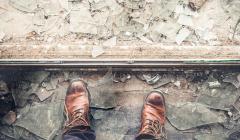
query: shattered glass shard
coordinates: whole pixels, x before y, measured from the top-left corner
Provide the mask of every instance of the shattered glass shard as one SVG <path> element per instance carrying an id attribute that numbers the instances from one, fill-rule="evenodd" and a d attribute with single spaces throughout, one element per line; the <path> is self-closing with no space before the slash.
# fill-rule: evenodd
<path id="1" fill-rule="evenodd" d="M 196 135 L 194 138 L 194 140 L 226 140 L 226 136 L 223 134 L 199 134 L 201 135 Z"/>
<path id="2" fill-rule="evenodd" d="M 33 83 L 38 83 L 39 84 L 40 83 L 50 75 L 50 72 L 44 71 L 39 71 L 35 72 L 27 72 L 24 78 L 24 79 L 29 81 Z"/>
<path id="3" fill-rule="evenodd" d="M 118 92 L 115 89 L 113 85 L 113 78 L 112 71 L 110 68 L 107 73 L 100 79 L 96 81 L 93 83 L 89 83 L 88 87 L 89 91 L 91 94 L 91 107 L 106 109 L 113 108 L 117 106 L 117 102 L 116 101 Z"/>
<path id="4" fill-rule="evenodd" d="M 180 45 L 191 33 L 191 31 L 190 30 L 186 28 L 182 28 L 177 35 L 175 40 L 178 45 Z"/>
<path id="5" fill-rule="evenodd" d="M 194 10 L 198 10 L 204 5 L 207 0 L 189 0 L 189 6 Z"/>
<path id="6" fill-rule="evenodd" d="M 43 101 L 50 97 L 53 93 L 53 91 L 48 91 L 44 88 L 40 88 L 36 91 L 35 95 L 36 94 L 40 100 L 41 101 Z"/>
<path id="7" fill-rule="evenodd" d="M 199 92 L 200 96 L 198 97 L 197 102 L 206 105 L 211 108 L 225 110 L 229 110 L 229 109 L 234 102 L 235 102 L 239 95 L 239 91 L 235 88 L 232 86 L 227 86 L 223 84 L 222 84 L 221 88 L 216 88 L 212 89 L 205 85 L 199 88 Z"/>
<path id="8" fill-rule="evenodd" d="M 225 122 L 226 120 L 225 121 L 226 116 L 222 113 L 215 111 L 211 110 L 204 105 L 197 103 L 188 102 L 184 103 L 179 103 L 176 105 L 171 104 L 167 104 L 167 117 L 172 125 L 178 129 L 181 130 L 185 130 L 200 126 L 208 124 L 219 123 Z"/>
<path id="9" fill-rule="evenodd" d="M 117 37 L 115 36 L 109 39 L 104 42 L 103 41 L 103 46 L 113 47 L 116 46 L 117 42 Z"/>
<path id="10" fill-rule="evenodd" d="M 239 88 L 240 86 L 240 74 L 236 73 L 231 74 L 227 75 L 226 75 L 224 79 L 223 78 L 223 82 L 231 83 L 232 84 L 237 88 Z"/>
<path id="11" fill-rule="evenodd" d="M 194 25 L 193 21 L 191 16 L 189 16 L 181 14 L 179 17 L 177 22 L 182 25 L 185 25 L 191 27 Z"/>
<path id="12" fill-rule="evenodd" d="M 92 57 L 95 58 L 103 54 L 104 53 L 104 49 L 100 46 L 93 46 L 92 51 Z"/>
<path id="13" fill-rule="evenodd" d="M 79 5 L 77 10 L 75 10 L 71 11 L 70 16 L 70 31 L 76 33 L 80 33 L 93 34 L 97 34 L 97 26 L 96 22 L 92 16 L 89 10 L 86 6 L 87 5 L 82 4 L 80 5 Z"/>
<path id="14" fill-rule="evenodd" d="M 17 118 L 15 117 L 17 117 L 15 112 L 11 111 L 10 111 L 3 117 L 2 121 L 4 124 L 11 125 L 15 122 Z"/>
<path id="15" fill-rule="evenodd" d="M 9 0 L 10 5 L 11 5 L 15 8 L 21 11 L 26 12 L 33 13 L 35 9 L 36 9 L 38 4 L 37 0 Z"/>
<path id="16" fill-rule="evenodd" d="M 50 140 L 51 139 L 52 139 L 60 128 L 62 124 L 63 118 L 63 104 L 59 103 L 51 103 L 49 104 L 36 104 L 30 107 L 27 113 L 25 114 L 20 115 L 20 117 L 19 117 L 14 125 L 20 127 L 24 128 L 30 132 L 44 139 Z M 21 112 L 18 113 L 21 114 Z"/>
<path id="17" fill-rule="evenodd" d="M 151 34 L 154 32 L 160 34 L 164 35 L 165 36 L 169 39 L 171 40 L 175 40 L 177 33 L 181 27 L 178 23 L 173 22 L 169 21 L 165 22 L 159 22 L 155 24 L 150 28 Z"/>
<path id="18" fill-rule="evenodd" d="M 5 82 L 1 80 L 0 83 L 0 96 L 3 95 L 10 93 L 9 92 L 9 90 L 7 86 L 6 82 Z"/>

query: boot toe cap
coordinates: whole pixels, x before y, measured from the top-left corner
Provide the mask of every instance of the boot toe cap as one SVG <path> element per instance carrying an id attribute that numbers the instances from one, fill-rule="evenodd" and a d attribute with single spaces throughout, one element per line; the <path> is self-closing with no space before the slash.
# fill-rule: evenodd
<path id="1" fill-rule="evenodd" d="M 157 106 L 164 106 L 164 98 L 162 94 L 158 92 L 152 92 L 147 96 L 146 101 L 146 102 Z"/>
<path id="2" fill-rule="evenodd" d="M 67 94 L 73 94 L 71 93 L 81 92 L 85 91 L 86 87 L 86 85 L 83 81 L 79 80 L 77 81 L 75 81 L 71 82 L 71 83 L 68 89 Z"/>

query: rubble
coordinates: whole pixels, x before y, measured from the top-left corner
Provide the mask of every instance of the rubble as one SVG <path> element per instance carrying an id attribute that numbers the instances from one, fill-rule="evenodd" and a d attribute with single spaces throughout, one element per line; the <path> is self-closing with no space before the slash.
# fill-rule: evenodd
<path id="1" fill-rule="evenodd" d="M 178 45 L 180 45 L 191 33 L 191 31 L 186 28 L 182 28 L 177 35 L 175 40 Z"/>
<path id="2" fill-rule="evenodd" d="M 12 6 L 19 10 L 24 12 L 33 13 L 37 6 L 37 0 L 32 0 L 28 1 L 22 0 L 10 0 L 9 2 L 11 6 Z"/>
<path id="3" fill-rule="evenodd" d="M 177 41 L 179 45 L 184 40 L 193 43 L 209 43 L 210 45 L 214 45 L 216 40 L 222 43 L 224 43 L 220 38 L 226 41 L 231 34 L 231 24 L 236 21 L 236 17 L 239 17 L 239 10 L 237 9 L 239 4 L 237 0 L 229 1 L 220 1 L 216 0 L 212 1 L 202 0 L 198 0 L 170 1 L 166 0 L 160 1 L 149 0 L 145 1 L 113 0 L 101 0 L 97 1 L 93 0 L 87 1 L 81 1 L 53 0 L 47 1 L 27 0 L 8 0 L 0 2 L 1 7 L 3 7 L 0 12 L 1 25 L 0 29 L 4 36 L 12 36 L 14 40 L 20 37 L 25 37 L 29 40 L 43 40 L 46 38 L 53 37 L 57 40 L 75 34 L 80 38 L 84 37 L 91 38 L 94 40 L 103 40 L 103 42 L 113 39 L 111 44 L 103 44 L 103 46 L 116 46 L 113 44 L 119 40 L 141 40 L 145 43 L 149 44 L 162 43 L 169 43 L 173 44 Z M 184 26 L 192 31 L 196 31 L 199 42 L 191 39 L 195 38 L 195 34 L 189 34 L 189 39 L 180 34 L 182 39 L 174 39 L 179 35 L 179 31 Z M 199 29 L 194 26 L 207 24 L 209 19 L 213 20 L 213 24 L 214 28 L 210 30 L 198 31 Z M 35 35 L 30 37 L 27 33 L 35 33 Z M 237 32 L 234 38 L 239 38 Z M 225 22 L 227 24 L 217 24 Z M 0 35 L 0 40 L 3 38 Z"/>
<path id="4" fill-rule="evenodd" d="M 181 87 L 181 81 L 174 81 L 176 82 L 172 83 L 180 89 Z"/>
<path id="5" fill-rule="evenodd" d="M 23 73 L 22 77 L 22 81 L 19 81 L 18 85 L 16 85 L 16 89 L 13 90 L 13 95 L 16 105 L 22 107 L 26 105 L 29 100 L 31 95 L 37 93 L 39 89 L 40 85 L 42 85 L 42 83 L 50 74 L 50 72 L 44 71 L 38 71 L 34 72 L 29 72 Z M 41 98 L 42 100 L 42 97 Z"/>
<path id="6" fill-rule="evenodd" d="M 240 119 L 240 98 L 236 98 L 238 99 L 232 104 L 232 109 L 231 107 L 229 112 L 232 113 L 228 116 L 230 116 L 232 120 L 236 121 L 236 120 Z"/>
<path id="7" fill-rule="evenodd" d="M 144 36 L 139 36 L 141 37 L 137 37 L 144 42 L 149 44 L 153 44 L 153 42 L 146 37 Z"/>
<path id="8" fill-rule="evenodd" d="M 30 137 L 37 140 L 41 139 L 45 139 L 49 140 L 54 138 L 56 134 L 60 133 L 60 128 L 62 128 L 64 118 L 63 115 L 64 106 L 63 102 L 65 98 L 66 90 L 66 88 L 60 87 L 60 88 L 56 90 L 54 95 L 50 101 L 42 103 L 33 102 L 33 104 L 29 104 L 22 108 L 18 108 L 18 116 L 16 121 L 14 124 L 14 126 L 16 133 L 15 137 L 22 138 L 20 137 L 26 138 L 25 134 L 28 133 L 28 138 Z M 34 136 L 29 135 L 34 133 Z M 46 118 L 47 115 L 47 120 Z"/>
<path id="9" fill-rule="evenodd" d="M 145 98 L 151 91 L 156 90 L 163 91 L 167 109 L 167 118 L 166 131 L 169 139 L 176 140 L 190 140 L 194 139 L 203 140 L 207 140 L 238 138 L 240 105 L 239 98 L 239 90 L 233 85 L 222 81 L 227 75 L 235 75 L 235 79 L 239 73 L 223 72 L 207 71 L 161 72 L 136 72 L 114 71 L 110 68 L 107 72 L 103 71 L 94 72 L 78 71 L 67 71 L 55 72 L 57 71 L 19 72 L 22 74 L 14 74 L 14 83 L 19 86 L 11 86 L 12 93 L 17 106 L 8 108 L 6 104 L 2 104 L 2 98 L 0 98 L 0 114 L 3 111 L 2 106 L 8 109 L 1 117 L 6 115 L 10 111 L 16 114 L 16 121 L 0 125 L 0 139 L 31 139 L 35 140 L 60 139 L 63 123 L 65 118 L 63 114 L 64 108 L 64 101 L 67 88 L 71 79 L 79 78 L 83 80 L 88 84 L 87 88 L 91 94 L 91 105 L 92 125 L 99 140 L 105 140 L 106 137 L 116 140 L 123 140 L 134 139 L 135 134 L 139 131 L 142 106 Z M 34 92 L 32 91 L 44 90 L 45 93 L 41 96 L 40 92 Z M 39 99 L 32 98 L 33 92 Z M 6 97 L 12 94 L 5 94 L 4 99 L 6 102 Z M 1 124 L 3 119 L 0 118 Z"/>
<path id="10" fill-rule="evenodd" d="M 61 6 L 62 7 L 66 10 L 69 10 L 69 4 L 68 0 L 63 0 L 59 1 L 59 2 Z"/>
<path id="11" fill-rule="evenodd" d="M 235 35 L 237 31 L 238 26 L 240 23 L 240 18 L 239 18 L 234 28 L 234 31 L 231 39 L 234 40 L 235 39 Z"/>
<path id="12" fill-rule="evenodd" d="M 114 84 L 113 75 L 111 70 L 109 70 L 102 78 L 97 81 L 94 81 L 94 83 L 89 84 L 88 88 L 91 93 L 91 107 L 99 108 L 104 109 L 108 109 L 115 108 L 117 105 L 117 99 L 118 91 L 116 91 L 113 85 Z"/>
<path id="13" fill-rule="evenodd" d="M 13 128 L 6 125 L 7 126 L 4 126 L 0 127 L 0 132 L 1 136 L 0 134 L 0 139 L 6 139 L 6 140 L 10 139 L 11 140 L 15 138 L 14 136 L 14 132 Z"/>
<path id="14" fill-rule="evenodd" d="M 113 81 L 117 83 L 120 82 L 124 82 L 122 83 L 128 82 L 126 81 L 131 79 L 131 75 L 127 73 L 128 74 L 122 73 L 114 73 L 113 77 Z"/>
<path id="15" fill-rule="evenodd" d="M 92 57 L 95 58 L 99 56 L 105 52 L 103 48 L 99 46 L 93 46 L 92 51 Z"/>
<path id="16" fill-rule="evenodd" d="M 199 96 L 198 97 L 197 102 L 202 104 L 206 105 L 211 108 L 223 110 L 229 110 L 232 104 L 235 102 L 239 95 L 238 90 L 235 88 L 231 86 L 227 86 L 223 84 L 221 84 L 221 87 L 217 88 L 208 88 L 208 85 L 204 85 L 199 88 L 198 91 Z"/>
<path id="17" fill-rule="evenodd" d="M 5 95 L 9 93 L 9 90 L 7 86 L 6 82 L 2 81 L 0 81 L 0 96 L 3 95 Z"/>
<path id="18" fill-rule="evenodd" d="M 168 102 L 167 107 L 168 111 L 167 114 L 169 115 L 167 115 L 170 122 L 173 126 L 180 130 L 185 130 L 200 126 L 208 124 L 217 123 L 222 123 L 226 121 L 226 116 L 223 115 L 225 114 L 215 111 L 211 110 L 202 104 L 196 103 L 186 102 L 188 103 L 178 103 L 175 105 L 169 104 Z"/>
<path id="19" fill-rule="evenodd" d="M 14 98 L 16 106 L 20 106 L 21 107 L 25 106 L 29 97 L 32 93 L 31 91 L 34 89 L 31 89 L 31 86 L 29 82 L 22 81 L 20 82 L 19 82 L 16 88 L 17 89 L 13 89 L 12 94 Z M 38 86 L 37 84 L 32 84 L 32 85 L 34 88 Z M 30 91 L 29 89 L 30 87 Z"/>
<path id="20" fill-rule="evenodd" d="M 37 93 L 33 93 L 37 95 L 41 102 L 42 101 L 43 101 L 50 97 L 54 92 L 52 91 L 48 91 L 44 88 L 40 88 L 35 92 Z"/>
<path id="21" fill-rule="evenodd" d="M 5 33 L 4 32 L 0 32 L 0 43 L 4 41 Z"/>
<path id="22" fill-rule="evenodd" d="M 225 140 L 228 138 L 223 134 L 213 134 L 215 135 L 209 134 L 201 134 L 203 135 L 198 135 L 194 137 L 194 140 L 217 140 L 215 139 L 221 140 Z"/>
<path id="23" fill-rule="evenodd" d="M 226 75 L 224 79 L 223 78 L 223 82 L 231 83 L 232 84 L 237 88 L 239 88 L 240 86 L 240 74 L 236 73 L 234 74 L 232 74 Z"/>
<path id="24" fill-rule="evenodd" d="M 102 86 L 98 87 L 89 87 L 89 91 L 91 92 L 91 100 L 92 98 L 91 107 L 106 109 L 110 109 L 113 108 L 117 106 L 117 96 L 118 92 L 115 91 L 113 87 L 113 86 L 102 85 Z M 105 88 L 103 89 L 102 87 L 103 87 Z"/>
<path id="25" fill-rule="evenodd" d="M 24 80 L 31 81 L 29 82 L 36 83 L 40 83 L 50 75 L 50 72 L 42 71 L 36 71 L 38 72 L 33 72 L 25 73 L 24 78 Z"/>
<path id="26" fill-rule="evenodd" d="M 194 25 L 193 21 L 191 16 L 185 15 L 181 14 L 183 15 L 180 15 L 177 22 L 182 25 L 190 26 L 190 27 Z"/>
<path id="27" fill-rule="evenodd" d="M 4 124 L 11 125 L 15 122 L 17 118 L 15 117 L 17 117 L 15 112 L 11 111 L 10 111 L 3 117 L 2 122 Z"/>
<path id="28" fill-rule="evenodd" d="M 150 34 L 150 38 L 155 42 L 159 41 L 159 36 L 161 36 L 161 34 L 167 37 L 167 39 L 171 40 L 175 40 L 177 32 L 178 32 L 181 27 L 181 26 L 176 23 L 169 21 L 165 22 L 156 23 L 151 27 L 150 28 L 151 32 L 148 34 Z"/>
<path id="29" fill-rule="evenodd" d="M 94 122 L 96 125 L 96 131 L 97 136 L 100 140 L 104 140 L 106 137 L 110 137 L 110 138 L 115 140 L 118 139 L 134 139 L 135 135 L 137 132 L 139 128 L 140 115 L 134 115 L 140 113 L 142 109 L 142 106 L 126 106 L 122 104 L 122 105 L 116 108 L 108 110 L 101 110 L 95 109 L 91 110 L 93 114 Z M 124 91 L 124 89 L 121 89 L 121 92 L 127 93 L 129 96 L 125 97 L 131 100 L 123 99 L 119 99 L 126 103 L 127 102 L 134 102 L 138 100 L 139 96 L 141 96 L 141 92 L 136 92 L 133 94 L 130 92 Z M 114 129 L 107 129 L 110 127 L 114 127 Z M 118 88 L 118 85 L 123 85 L 120 83 L 116 85 Z M 138 102 L 142 102 L 142 97 L 141 100 Z"/>
<path id="30" fill-rule="evenodd" d="M 103 46 L 113 47 L 116 46 L 117 42 L 117 37 L 116 36 L 109 39 L 104 42 L 103 41 Z"/>
<path id="31" fill-rule="evenodd" d="M 66 45 L 64 45 L 60 43 L 58 45 L 57 43 L 56 49 L 60 51 L 65 51 L 69 50 L 69 47 Z"/>
<path id="32" fill-rule="evenodd" d="M 233 133 L 229 135 L 228 139 L 231 140 L 238 140 L 240 137 L 240 132 L 238 131 L 234 132 Z"/>
<path id="33" fill-rule="evenodd" d="M 144 74 L 143 76 L 146 82 L 151 85 L 157 83 L 155 82 L 159 81 L 160 77 L 160 75 L 156 74 L 155 76 L 147 75 Z"/>
<path id="34" fill-rule="evenodd" d="M 163 75 L 161 78 L 153 87 L 155 89 L 159 88 L 167 84 L 175 82 L 174 81 L 174 77 L 167 75 Z"/>
<path id="35" fill-rule="evenodd" d="M 90 11 L 89 10 L 90 5 L 89 4 L 85 2 L 86 3 L 82 3 L 78 4 L 78 6 L 76 10 L 72 10 L 70 14 L 70 31 L 76 33 L 94 34 L 97 34 L 98 31 L 96 23 L 91 15 Z"/>
<path id="36" fill-rule="evenodd" d="M 190 17 L 194 18 L 199 16 L 199 13 L 197 11 L 193 11 L 188 7 L 186 5 L 179 3 L 181 4 L 177 4 L 174 11 L 176 13 L 175 18 L 176 18 L 182 15 L 190 16 Z"/>
<path id="37" fill-rule="evenodd" d="M 19 115 L 20 115 L 16 122 L 13 124 L 16 126 L 23 128 L 36 135 L 44 139 L 51 139 L 55 136 L 57 132 L 61 127 L 63 119 L 63 117 L 58 117 L 63 115 L 63 105 L 62 105 L 58 103 L 51 103 L 49 104 L 36 104 L 32 106 L 31 107 L 27 106 L 20 111 Z M 52 124 L 47 127 L 45 127 L 45 125 L 50 123 Z M 47 120 L 46 118 L 47 115 Z"/>
<path id="38" fill-rule="evenodd" d="M 1 121 L 1 117 L 5 116 L 8 112 L 14 109 L 15 105 L 14 100 L 11 94 L 7 94 L 5 95 L 0 95 L 0 119 Z"/>
<path id="39" fill-rule="evenodd" d="M 207 0 L 189 0 L 189 5 L 195 12 L 195 10 L 199 10 L 205 3 Z"/>
<path id="40" fill-rule="evenodd" d="M 161 76 L 158 74 L 152 74 L 148 73 L 150 74 L 140 74 L 136 75 L 138 78 L 144 81 L 145 81 L 150 85 L 154 85 L 155 84 L 160 80 Z"/>
<path id="41" fill-rule="evenodd" d="M 56 74 L 56 75 L 53 74 L 49 76 L 50 77 L 45 78 L 43 82 L 40 82 L 40 84 L 36 84 L 36 87 L 34 88 L 32 88 L 31 93 L 32 93 L 36 95 L 37 95 L 41 102 L 42 101 L 43 101 L 49 98 L 55 91 L 55 89 L 57 89 L 58 84 L 66 79 L 61 79 L 61 78 L 57 76 L 60 76 Z"/>
<path id="42" fill-rule="evenodd" d="M 214 81 L 212 82 L 208 82 L 208 86 L 211 88 L 220 88 L 221 87 L 221 83 L 218 81 Z"/>

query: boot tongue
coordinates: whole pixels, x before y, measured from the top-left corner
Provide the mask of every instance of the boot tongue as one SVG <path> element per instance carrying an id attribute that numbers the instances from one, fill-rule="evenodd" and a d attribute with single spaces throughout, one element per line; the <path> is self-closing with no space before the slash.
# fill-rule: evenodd
<path id="1" fill-rule="evenodd" d="M 143 118 L 145 120 L 159 121 L 162 124 L 160 125 L 164 125 L 165 119 L 165 110 L 164 112 L 163 108 L 161 108 L 149 103 L 147 103 L 144 105 Z"/>

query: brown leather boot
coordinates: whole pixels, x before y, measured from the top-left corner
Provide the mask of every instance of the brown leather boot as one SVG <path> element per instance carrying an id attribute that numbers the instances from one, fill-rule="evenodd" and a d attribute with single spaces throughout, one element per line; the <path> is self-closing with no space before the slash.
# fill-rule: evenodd
<path id="1" fill-rule="evenodd" d="M 164 98 L 162 94 L 158 92 L 152 92 L 146 97 L 144 106 L 143 107 L 141 119 L 142 119 L 140 131 L 137 137 L 136 136 L 136 140 L 165 140 L 166 138 L 165 127 L 164 129 L 166 111 L 165 110 L 165 103 Z"/>
<path id="2" fill-rule="evenodd" d="M 71 128 L 82 130 L 86 130 L 86 129 L 90 128 L 89 113 L 89 106 L 90 102 L 89 100 L 90 96 L 88 91 L 84 82 L 80 80 L 76 80 L 72 82 L 68 88 L 65 100 L 65 109 L 66 115 L 68 118 L 65 127 L 64 133 L 68 132 Z"/>

